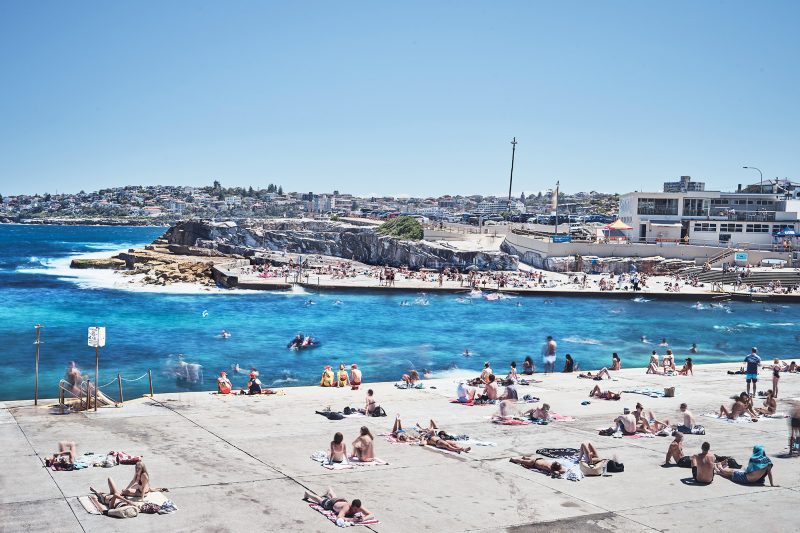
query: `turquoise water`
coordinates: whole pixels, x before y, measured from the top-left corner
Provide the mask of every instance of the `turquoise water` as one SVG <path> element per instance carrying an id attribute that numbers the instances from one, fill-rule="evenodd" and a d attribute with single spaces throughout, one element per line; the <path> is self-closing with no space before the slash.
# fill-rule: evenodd
<path id="1" fill-rule="evenodd" d="M 531 354 L 539 367 L 543 337 L 553 335 L 559 343 L 559 366 L 563 364 L 563 353 L 571 353 L 582 369 L 609 365 L 611 351 L 619 352 L 624 366 L 644 366 L 654 345 L 665 337 L 681 361 L 693 341 L 701 352 L 693 357 L 698 363 L 740 360 L 752 345 L 758 346 L 763 357 L 794 358 L 798 345 L 800 305 L 731 303 L 722 307 L 694 306 L 693 302 L 616 300 L 596 298 L 523 297 L 492 301 L 461 295 L 427 295 L 359 293 L 200 292 L 169 294 L 108 288 L 113 281 L 109 272 L 78 272 L 67 269 L 70 256 L 145 244 L 164 232 L 163 228 L 73 227 L 0 225 L 0 359 L 1 399 L 33 398 L 35 323 L 43 324 L 40 369 L 40 397 L 56 397 L 58 381 L 69 361 L 76 361 L 81 371 L 93 373 L 94 350 L 86 344 L 86 328 L 95 324 L 107 327 L 107 346 L 100 351 L 100 384 L 104 384 L 120 373 L 129 380 L 153 370 L 156 392 L 186 390 L 186 384 L 175 379 L 176 356 L 183 353 L 185 361 L 202 365 L 204 379 L 192 389 L 213 389 L 217 373 L 238 363 L 242 368 L 258 367 L 265 384 L 278 386 L 315 384 L 324 365 L 357 362 L 367 381 L 394 380 L 410 368 L 428 368 L 441 377 L 454 368 L 478 370 L 488 358 L 498 373 L 506 371 L 509 362 Z M 299 330 L 318 337 L 323 346 L 296 354 L 284 346 Z M 146 379 L 124 384 L 127 397 L 146 392 Z M 246 375 L 233 376 L 234 385 L 245 385 Z M 218 336 L 223 328 L 233 333 L 228 340 Z M 468 358 L 460 355 L 467 346 L 475 355 Z M 116 395 L 116 383 L 103 389 Z M 642 334 L 654 344 L 641 343 Z"/>

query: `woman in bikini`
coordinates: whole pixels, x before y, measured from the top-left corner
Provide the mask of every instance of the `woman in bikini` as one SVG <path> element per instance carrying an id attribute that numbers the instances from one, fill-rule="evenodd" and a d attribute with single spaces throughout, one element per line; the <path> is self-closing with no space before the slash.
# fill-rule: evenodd
<path id="1" fill-rule="evenodd" d="M 772 390 L 767 390 L 767 396 L 764 402 L 764 407 L 755 408 L 755 410 L 758 414 L 765 415 L 773 415 L 776 413 L 777 403 L 774 394 Z"/>
<path id="2" fill-rule="evenodd" d="M 610 391 L 602 391 L 599 385 L 596 385 L 592 390 L 589 395 L 589 397 L 595 397 L 600 399 L 609 400 L 621 400 L 621 393 L 617 393 Z"/>
<path id="3" fill-rule="evenodd" d="M 617 371 L 621 370 L 621 361 L 617 353 L 615 351 L 612 355 L 612 364 L 610 370 L 615 371 Z"/>
<path id="4" fill-rule="evenodd" d="M 122 492 L 122 496 L 138 496 L 143 498 L 150 492 L 165 492 L 166 489 L 151 487 L 150 482 L 149 474 L 144 462 L 140 460 L 135 466 L 134 477 L 127 487 Z M 112 481 L 109 477 L 109 486 L 111 486 Z"/>
<path id="5" fill-rule="evenodd" d="M 560 477 L 566 473 L 565 467 L 555 460 L 549 459 L 542 457 L 532 458 L 528 456 L 523 456 L 519 458 L 510 458 L 510 462 L 521 465 L 529 469 L 535 469 L 550 475 L 555 478 Z"/>
<path id="6" fill-rule="evenodd" d="M 344 364 L 342 363 L 339 368 L 337 375 L 337 387 L 347 387 L 349 384 L 349 377 Z"/>
<path id="7" fill-rule="evenodd" d="M 109 477 L 107 481 L 109 488 L 109 494 L 102 493 L 90 486 L 90 491 L 96 496 L 98 501 L 109 509 L 114 509 L 130 505 L 136 506 L 133 502 L 124 497 L 116 486 L 112 478 Z"/>
<path id="8" fill-rule="evenodd" d="M 373 446 L 374 438 L 370 431 L 365 425 L 360 428 L 360 436 L 352 443 L 354 455 L 355 458 L 362 462 L 369 462 L 374 460 L 374 448 Z"/>
<path id="9" fill-rule="evenodd" d="M 329 463 L 340 463 L 344 462 L 347 456 L 346 446 L 343 442 L 343 435 L 341 432 L 337 432 L 330 444 Z"/>
<path id="10" fill-rule="evenodd" d="M 693 375 L 693 365 L 692 358 L 686 358 L 683 366 L 678 372 L 679 375 L 685 375 L 683 376 Z"/>

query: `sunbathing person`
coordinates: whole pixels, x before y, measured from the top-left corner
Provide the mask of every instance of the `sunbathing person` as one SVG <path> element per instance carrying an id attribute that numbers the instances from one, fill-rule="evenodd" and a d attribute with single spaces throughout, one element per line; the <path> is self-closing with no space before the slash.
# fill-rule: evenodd
<path id="1" fill-rule="evenodd" d="M 231 394 L 232 384 L 225 371 L 221 371 L 220 375 L 217 379 L 218 389 L 218 394 Z"/>
<path id="2" fill-rule="evenodd" d="M 766 456 L 763 446 L 757 444 L 753 449 L 753 453 L 745 470 L 734 470 L 721 465 L 716 465 L 716 473 L 739 484 L 762 484 L 765 478 L 769 478 L 770 486 L 776 486 L 773 481 L 772 470 L 773 465 L 770 459 Z"/>
<path id="3" fill-rule="evenodd" d="M 617 393 L 612 391 L 602 391 L 599 385 L 596 385 L 592 390 L 589 395 L 589 397 L 595 397 L 600 399 L 609 400 L 621 400 L 621 393 Z"/>
<path id="4" fill-rule="evenodd" d="M 621 370 L 621 361 L 617 353 L 615 352 L 613 353 L 612 354 L 612 364 L 610 370 L 615 371 L 617 371 Z"/>
<path id="5" fill-rule="evenodd" d="M 458 402 L 463 403 L 468 403 L 474 401 L 475 393 L 475 389 L 471 387 L 468 387 L 464 381 L 460 381 L 457 388 L 457 398 Z"/>
<path id="6" fill-rule="evenodd" d="M 165 492 L 168 490 L 161 488 L 155 488 L 150 486 L 150 480 L 148 471 L 143 461 L 140 460 L 136 463 L 135 468 L 134 477 L 127 487 L 122 492 L 122 496 L 136 496 L 144 498 L 149 492 Z M 109 477 L 109 483 L 111 483 L 111 479 Z"/>
<path id="7" fill-rule="evenodd" d="M 94 493 L 100 503 L 104 505 L 109 509 L 114 509 L 130 505 L 135 506 L 133 502 L 125 498 L 114 483 L 113 479 L 109 477 L 107 481 L 109 489 L 109 493 L 102 493 L 90 486 L 90 491 Z"/>
<path id="8" fill-rule="evenodd" d="M 580 455 L 578 456 L 578 460 L 587 462 L 588 464 L 592 464 L 600 459 L 596 449 L 595 448 L 592 443 L 587 441 L 581 444 L 580 451 Z"/>
<path id="9" fill-rule="evenodd" d="M 665 373 L 669 371 L 675 371 L 676 369 L 673 353 L 671 349 L 667 349 L 666 353 L 663 358 L 663 363 L 662 365 Z"/>
<path id="10" fill-rule="evenodd" d="M 598 381 L 603 379 L 603 376 L 606 376 L 609 380 L 611 377 L 608 369 L 604 367 L 600 371 L 593 375 L 592 372 L 582 373 L 577 376 L 580 378 L 597 380 Z"/>
<path id="11" fill-rule="evenodd" d="M 328 457 L 329 464 L 336 463 L 341 463 L 345 462 L 347 455 L 346 445 L 343 442 L 343 434 L 340 432 L 336 432 L 333 439 L 330 444 L 330 449 Z"/>
<path id="12" fill-rule="evenodd" d="M 533 419 L 548 421 L 551 419 L 550 414 L 550 404 L 545 403 L 540 407 L 531 409 L 523 413 L 522 412 L 523 416 L 527 416 Z"/>
<path id="13" fill-rule="evenodd" d="M 515 464 L 519 464 L 529 469 L 535 469 L 550 475 L 555 478 L 566 474 L 566 470 L 563 465 L 556 460 L 540 457 L 533 458 L 529 456 L 524 456 L 517 458 L 510 458 L 509 461 Z"/>
<path id="14" fill-rule="evenodd" d="M 671 461 L 674 460 L 676 465 L 681 465 L 681 461 L 686 457 L 683 452 L 682 445 L 683 433 L 679 432 L 675 432 L 674 439 L 669 446 L 666 455 L 664 466 L 669 466 Z"/>
<path id="15" fill-rule="evenodd" d="M 498 391 L 496 382 L 496 378 L 494 374 L 490 374 L 487 382 L 484 388 L 484 393 L 479 397 L 480 401 L 487 402 L 492 402 L 498 399 Z"/>
<path id="16" fill-rule="evenodd" d="M 701 453 L 692 456 L 692 470 L 693 478 L 697 483 L 710 484 L 713 480 L 716 467 L 716 458 L 714 454 L 709 453 L 710 445 L 707 441 L 701 445 Z"/>
<path id="17" fill-rule="evenodd" d="M 406 384 L 408 388 L 413 388 L 420 379 L 417 370 L 411 370 L 408 374 L 404 374 L 401 379 Z"/>
<path id="18" fill-rule="evenodd" d="M 772 390 L 767 390 L 767 396 L 764 402 L 764 407 L 755 408 L 755 412 L 762 415 L 774 415 L 776 412 L 777 404 Z"/>
<path id="19" fill-rule="evenodd" d="M 372 389 L 368 389 L 367 394 L 365 406 L 363 410 L 359 408 L 359 412 L 368 416 L 372 414 L 378 406 L 374 397 L 374 392 Z"/>
<path id="20" fill-rule="evenodd" d="M 391 434 L 393 436 L 400 442 L 414 442 L 420 440 L 421 433 L 418 429 L 414 428 L 407 430 L 403 429 L 401 421 L 398 413 L 394 422 Z M 438 428 L 433 420 L 430 420 L 429 426 L 427 431 L 433 431 Z"/>
<path id="21" fill-rule="evenodd" d="M 369 462 L 375 460 L 373 443 L 374 441 L 374 437 L 366 426 L 362 426 L 360 429 L 360 435 L 352 444 L 354 457 L 362 462 Z"/>
<path id="22" fill-rule="evenodd" d="M 685 375 L 683 376 L 692 375 L 693 377 L 693 365 L 692 358 L 686 358 L 683 366 L 678 372 L 679 375 Z"/>
<path id="23" fill-rule="evenodd" d="M 57 468 L 70 469 L 74 463 L 77 456 L 77 449 L 75 441 L 60 441 L 58 444 L 59 451 L 50 458 L 45 460 L 45 464 L 49 467 L 55 464 Z"/>
<path id="24" fill-rule="evenodd" d="M 662 375 L 663 373 L 659 368 L 659 363 L 657 354 L 654 350 L 650 358 L 649 364 L 647 369 L 646 374 L 657 374 Z"/>
<path id="25" fill-rule="evenodd" d="M 750 414 L 754 421 L 757 420 L 758 415 L 755 413 L 749 405 L 749 395 L 743 391 L 735 401 L 730 410 L 726 409 L 724 405 L 720 406 L 719 418 L 726 417 L 729 419 L 734 420 L 746 413 Z"/>
<path id="26" fill-rule="evenodd" d="M 677 431 L 687 434 L 691 434 L 694 426 L 694 418 L 692 414 L 688 409 L 688 405 L 685 403 L 680 403 L 680 410 L 683 416 L 683 423 L 676 427 Z"/>
<path id="27" fill-rule="evenodd" d="M 326 492 L 321 496 L 309 491 L 304 492 L 303 499 L 320 505 L 324 510 L 332 512 L 337 516 L 336 523 L 338 526 L 343 527 L 348 523 L 359 523 L 371 517 L 371 513 L 363 507 L 360 499 L 354 499 L 350 504 L 344 498 L 337 498 L 331 488 L 328 488 Z"/>
<path id="28" fill-rule="evenodd" d="M 636 417 L 637 425 L 641 431 L 641 432 L 656 433 L 667 426 L 669 424 L 657 421 L 654 417 L 652 411 L 649 411 L 647 417 L 644 416 L 643 407 L 641 403 L 637 402 L 636 407 L 632 414 Z"/>
<path id="29" fill-rule="evenodd" d="M 426 431 L 423 435 L 421 441 L 421 445 L 427 445 L 453 452 L 460 454 L 463 452 L 468 453 L 471 449 L 471 447 L 462 447 L 454 442 L 443 439 L 431 431 Z"/>

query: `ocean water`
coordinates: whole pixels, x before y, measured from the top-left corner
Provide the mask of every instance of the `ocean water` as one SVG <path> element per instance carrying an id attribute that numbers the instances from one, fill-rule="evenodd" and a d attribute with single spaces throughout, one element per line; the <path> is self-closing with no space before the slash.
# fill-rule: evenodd
<path id="1" fill-rule="evenodd" d="M 431 370 L 438 377 L 463 369 L 478 371 L 488 359 L 498 374 L 507 372 L 509 363 L 531 354 L 539 367 L 544 336 L 553 335 L 559 344 L 558 367 L 569 352 L 583 369 L 610 365 L 611 352 L 619 352 L 624 367 L 645 366 L 651 349 L 666 350 L 658 345 L 664 337 L 681 362 L 694 342 L 701 353 L 692 356 L 697 363 L 741 360 L 752 346 L 758 346 L 763 357 L 795 358 L 800 340 L 800 305 L 733 303 L 716 306 L 673 301 L 561 297 L 511 297 L 495 301 L 464 295 L 276 292 L 183 290 L 167 293 L 119 286 L 125 278 L 109 272 L 68 270 L 72 256 L 101 253 L 147 243 L 163 233 L 164 228 L 118 227 L 72 227 L 0 225 L 0 380 L 0 400 L 32 398 L 34 389 L 35 323 L 43 324 L 40 363 L 40 398 L 57 397 L 57 385 L 69 361 L 75 361 L 82 372 L 94 373 L 94 349 L 87 346 L 87 326 L 99 325 L 107 327 L 107 345 L 100 350 L 100 385 L 104 385 L 121 373 L 124 379 L 133 380 L 152 370 L 156 392 L 214 389 L 217 373 L 238 364 L 244 369 L 257 366 L 266 385 L 279 386 L 315 384 L 324 365 L 357 362 L 367 381 L 396 380 L 410 368 Z M 175 378 L 177 356 L 202 366 L 202 381 L 189 385 Z M 322 347 L 297 353 L 286 349 L 286 344 L 299 330 L 321 339 Z M 147 379 L 123 383 L 126 398 L 147 392 Z M 244 386 L 247 375 L 233 375 L 234 386 Z M 112 396 L 117 394 L 116 382 L 102 388 Z M 225 328 L 233 335 L 225 340 L 219 334 Z M 461 355 L 467 346 L 473 356 Z"/>

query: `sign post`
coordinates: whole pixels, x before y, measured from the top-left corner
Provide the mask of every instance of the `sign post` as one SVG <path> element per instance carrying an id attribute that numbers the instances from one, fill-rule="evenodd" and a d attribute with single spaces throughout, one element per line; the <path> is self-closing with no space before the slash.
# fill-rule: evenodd
<path id="1" fill-rule="evenodd" d="M 99 348 L 105 345 L 105 327 L 88 327 L 88 345 L 91 347 L 95 347 L 96 354 L 95 369 L 95 378 L 94 401 L 94 410 L 97 411 L 98 386 L 99 362 Z"/>
<path id="2" fill-rule="evenodd" d="M 38 378 L 39 366 L 40 344 L 40 331 L 42 327 L 39 323 L 35 326 L 36 332 L 36 339 L 35 343 L 36 347 L 35 366 L 35 390 L 34 405 L 38 405 Z"/>

